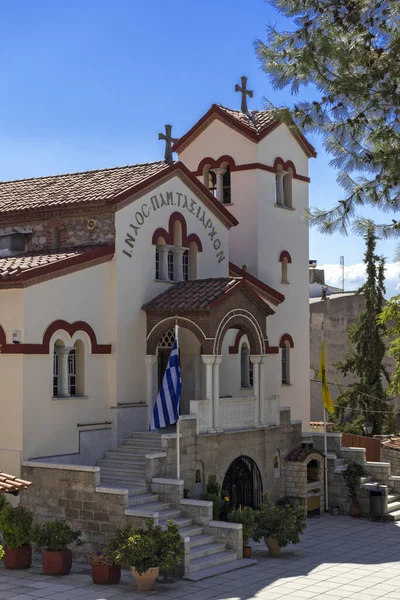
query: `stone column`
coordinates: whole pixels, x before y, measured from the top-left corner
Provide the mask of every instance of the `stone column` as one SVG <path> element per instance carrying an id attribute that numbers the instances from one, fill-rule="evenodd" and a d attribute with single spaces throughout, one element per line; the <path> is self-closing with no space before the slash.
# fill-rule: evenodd
<path id="1" fill-rule="evenodd" d="M 250 355 L 250 359 L 253 364 L 253 386 L 254 394 L 256 398 L 255 408 L 255 412 L 254 425 L 259 427 L 260 421 L 260 373 L 259 366 L 261 362 L 263 357 L 260 355 Z"/>
<path id="2" fill-rule="evenodd" d="M 159 276 L 160 280 L 164 280 L 164 281 L 168 280 L 168 254 L 169 248 L 165 245 L 161 245 L 157 247 L 159 254 Z"/>
<path id="3" fill-rule="evenodd" d="M 285 171 L 277 171 L 276 174 L 276 204 L 280 206 L 284 206 L 284 185 L 283 180 L 284 176 L 288 173 Z"/>
<path id="4" fill-rule="evenodd" d="M 215 361 L 212 368 L 213 368 L 213 427 L 217 432 L 219 429 L 219 366 L 223 358 L 220 354 L 215 356 Z"/>
<path id="5" fill-rule="evenodd" d="M 155 366 L 157 363 L 157 355 L 145 355 L 146 373 L 146 391 L 147 413 L 147 419 L 149 425 L 151 420 L 155 399 Z"/>
<path id="6" fill-rule="evenodd" d="M 261 360 L 259 366 L 259 387 L 260 407 L 259 414 L 260 424 L 263 425 L 265 424 L 265 371 L 266 373 L 265 366 L 265 356 L 260 356 Z"/>
<path id="7" fill-rule="evenodd" d="M 225 174 L 226 170 L 225 168 L 215 168 L 211 170 L 216 174 L 216 183 L 217 197 L 218 201 L 223 202 L 223 175 Z"/>
<path id="8" fill-rule="evenodd" d="M 56 346 L 55 350 L 58 356 L 58 397 L 70 397 L 69 389 L 68 366 L 68 358 L 69 352 L 74 348 L 70 347 L 60 346 Z"/>
<path id="9" fill-rule="evenodd" d="M 209 402 L 208 419 L 207 417 L 208 424 L 208 428 L 212 428 L 213 418 L 213 365 L 215 361 L 215 355 L 202 355 L 202 359 L 206 367 L 206 397 Z"/>
<path id="10" fill-rule="evenodd" d="M 180 247 L 174 247 L 173 249 L 174 271 L 174 281 L 183 281 L 183 254 L 185 250 L 184 248 Z"/>

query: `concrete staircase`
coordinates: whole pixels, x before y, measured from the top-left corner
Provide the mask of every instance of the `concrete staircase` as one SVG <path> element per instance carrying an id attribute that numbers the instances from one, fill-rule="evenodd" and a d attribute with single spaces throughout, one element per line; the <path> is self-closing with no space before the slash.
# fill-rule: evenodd
<path id="1" fill-rule="evenodd" d="M 192 581 L 196 581 L 255 564 L 258 561 L 247 559 L 238 559 L 235 552 L 227 550 L 225 544 L 219 542 L 211 535 L 205 533 L 202 527 L 195 524 L 190 518 L 186 518 L 179 509 L 172 507 L 169 503 L 161 501 L 158 494 L 150 492 L 145 482 L 145 455 L 151 453 L 162 451 L 160 431 L 153 432 L 135 432 L 128 438 L 114 452 L 106 452 L 104 459 L 98 460 L 97 464 L 100 468 L 100 484 L 102 488 L 111 488 L 128 489 L 128 508 L 124 511 L 126 515 L 150 517 L 158 517 L 159 525 L 163 527 L 167 525 L 167 520 L 171 519 L 178 524 L 181 536 L 189 539 L 190 557 L 190 565 L 189 574 L 184 578 Z"/>

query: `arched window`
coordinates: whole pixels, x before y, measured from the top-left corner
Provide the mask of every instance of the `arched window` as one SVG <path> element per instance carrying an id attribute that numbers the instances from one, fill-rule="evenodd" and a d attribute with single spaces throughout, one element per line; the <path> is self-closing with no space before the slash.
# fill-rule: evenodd
<path id="1" fill-rule="evenodd" d="M 58 398 L 64 398 L 84 395 L 85 359 L 84 343 L 80 340 L 77 340 L 73 347 L 66 347 L 61 340 L 57 340 L 53 349 L 53 397 Z"/>
<path id="2" fill-rule="evenodd" d="M 252 367 L 252 363 L 250 361 L 250 350 L 247 344 L 243 343 L 241 347 L 240 357 L 241 363 L 241 388 L 248 388 L 252 387 L 252 383 L 250 380 L 250 364 Z"/>
<path id="3" fill-rule="evenodd" d="M 231 174 L 229 165 L 227 165 L 225 169 L 225 172 L 223 176 L 223 194 L 222 203 L 225 204 L 230 204 L 231 202 Z"/>
<path id="4" fill-rule="evenodd" d="M 155 256 L 155 277 L 156 279 L 160 279 L 160 253 L 158 247 L 156 247 Z"/>
<path id="5" fill-rule="evenodd" d="M 171 248 L 168 252 L 168 280 L 173 281 L 174 279 L 174 255 L 172 250 Z"/>
<path id="6" fill-rule="evenodd" d="M 288 260 L 285 256 L 282 261 L 282 269 L 281 282 L 284 283 L 288 283 Z"/>
<path id="7" fill-rule="evenodd" d="M 284 192 L 283 179 L 286 173 L 283 169 L 281 165 L 278 165 L 275 177 L 275 204 L 278 206 L 284 206 Z"/>
<path id="8" fill-rule="evenodd" d="M 183 263 L 183 280 L 186 281 L 189 279 L 189 250 L 185 250 L 182 257 Z"/>
<path id="9" fill-rule="evenodd" d="M 287 171 L 283 178 L 284 205 L 284 206 L 288 208 L 292 208 L 292 187 L 293 171 L 291 167 L 288 167 Z"/>
<path id="10" fill-rule="evenodd" d="M 282 346 L 281 349 L 282 374 L 282 385 L 290 385 L 290 345 L 288 341 L 285 341 Z"/>

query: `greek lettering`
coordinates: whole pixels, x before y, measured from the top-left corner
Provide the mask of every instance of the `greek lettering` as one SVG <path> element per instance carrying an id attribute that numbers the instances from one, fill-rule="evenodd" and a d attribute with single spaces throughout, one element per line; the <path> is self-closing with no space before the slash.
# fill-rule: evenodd
<path id="1" fill-rule="evenodd" d="M 207 219 L 206 224 L 205 222 L 205 226 L 206 230 L 207 228 L 211 228 L 212 227 L 212 223 L 211 219 Z"/>
<path id="2" fill-rule="evenodd" d="M 192 199 L 191 200 L 191 206 L 189 210 L 192 214 L 195 214 L 194 207 L 194 206 L 196 203 L 196 201 Z"/>
<path id="3" fill-rule="evenodd" d="M 174 205 L 173 198 L 173 193 L 171 192 L 166 192 L 167 199 L 167 203 L 170 205 Z"/>
<path id="4" fill-rule="evenodd" d="M 213 243 L 213 246 L 215 250 L 219 250 L 220 246 L 221 248 L 221 243 L 220 239 L 216 239 Z"/>
<path id="5" fill-rule="evenodd" d="M 129 257 L 130 258 L 132 257 L 132 253 L 127 252 L 124 248 L 123 253 Z"/>
<path id="6" fill-rule="evenodd" d="M 176 194 L 178 197 L 178 205 L 180 208 L 180 201 L 183 194 L 178 192 L 176 192 Z"/>
<path id="7" fill-rule="evenodd" d="M 161 207 L 164 206 L 168 206 L 168 202 L 165 200 L 162 193 L 158 194 L 160 195 L 161 201 Z"/>
<path id="8" fill-rule="evenodd" d="M 224 252 L 222 251 L 220 251 L 216 256 L 218 260 L 218 263 L 223 262 L 221 261 L 225 260 Z"/>
<path id="9" fill-rule="evenodd" d="M 144 224 L 144 218 L 141 212 L 136 212 L 135 216 L 136 218 L 136 222 L 137 222 L 139 226 Z"/>
<path id="10" fill-rule="evenodd" d="M 159 205 L 158 200 L 156 195 L 155 195 L 151 197 L 150 200 L 152 204 L 153 208 L 154 211 L 158 209 L 159 207 Z"/>
<path id="11" fill-rule="evenodd" d="M 184 197 L 184 201 L 183 208 L 185 208 L 189 209 L 189 208 L 186 195 Z"/>
<path id="12" fill-rule="evenodd" d="M 147 217 L 148 219 L 150 212 L 150 211 L 146 204 L 143 204 L 141 208 L 142 212 L 142 213 L 146 219 Z M 147 215 L 145 211 L 145 209 L 147 211 Z"/>
<path id="13" fill-rule="evenodd" d="M 212 231 L 209 234 L 209 236 L 213 242 L 214 239 L 215 234 L 216 236 L 216 232 L 214 228 L 215 227 L 212 227 Z"/>
<path id="14" fill-rule="evenodd" d="M 128 232 L 126 235 L 125 244 L 126 244 L 133 249 L 134 247 L 135 238 Z"/>
<path id="15" fill-rule="evenodd" d="M 134 229 L 135 235 L 136 237 L 138 233 L 140 228 L 134 225 L 135 224 L 130 224 L 129 226 Z"/>

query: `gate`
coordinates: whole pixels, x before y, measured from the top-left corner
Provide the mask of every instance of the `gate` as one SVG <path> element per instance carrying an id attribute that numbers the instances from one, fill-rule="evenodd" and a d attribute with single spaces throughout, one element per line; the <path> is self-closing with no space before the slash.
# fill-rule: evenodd
<path id="1" fill-rule="evenodd" d="M 232 506 L 236 507 L 243 506 L 249 506 L 255 508 L 261 504 L 262 500 L 262 482 L 260 472 L 255 462 L 250 457 L 244 456 L 240 456 L 232 462 L 226 473 L 223 484 L 222 489 L 227 491 Z"/>
<path id="2" fill-rule="evenodd" d="M 346 433 L 342 433 L 342 446 L 347 447 L 366 448 L 366 460 L 374 462 L 380 462 L 381 443 L 379 439 L 351 434 Z"/>

